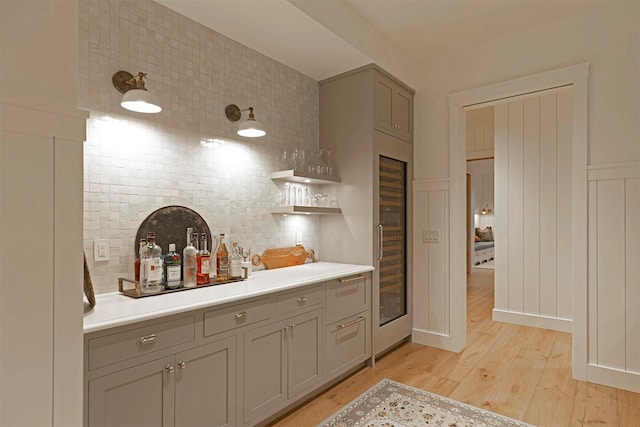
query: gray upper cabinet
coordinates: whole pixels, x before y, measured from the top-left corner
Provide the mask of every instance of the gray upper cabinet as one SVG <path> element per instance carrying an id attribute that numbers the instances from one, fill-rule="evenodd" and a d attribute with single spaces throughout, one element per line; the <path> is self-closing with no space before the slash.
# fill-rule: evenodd
<path id="1" fill-rule="evenodd" d="M 375 129 L 384 132 L 408 142 L 413 142 L 413 92 L 409 90 L 404 86 L 378 71 L 375 76 L 374 115 L 374 123 Z"/>
<path id="2" fill-rule="evenodd" d="M 381 132 L 412 144 L 414 135 L 414 91 L 375 64 L 370 64 L 320 81 L 320 104 L 321 140 L 333 140 L 330 144 L 320 144 L 327 148 L 338 150 L 337 161 L 344 155 L 341 146 L 347 142 L 344 137 L 356 137 L 355 132 L 369 132 L 369 139 L 373 130 Z M 340 169 L 342 182 L 344 180 L 344 169 Z M 364 134 L 358 133 L 358 137 Z"/>

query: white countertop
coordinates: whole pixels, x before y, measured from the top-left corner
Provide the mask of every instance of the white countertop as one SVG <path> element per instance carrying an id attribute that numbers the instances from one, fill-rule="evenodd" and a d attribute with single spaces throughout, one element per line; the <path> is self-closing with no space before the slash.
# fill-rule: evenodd
<path id="1" fill-rule="evenodd" d="M 291 289 L 298 287 L 374 270 L 373 266 L 321 262 L 279 269 L 255 271 L 247 280 L 226 284 L 135 299 L 116 292 L 96 295 L 96 306 L 84 314 L 84 333 L 89 333 L 146 320 L 193 310 L 232 302 Z"/>

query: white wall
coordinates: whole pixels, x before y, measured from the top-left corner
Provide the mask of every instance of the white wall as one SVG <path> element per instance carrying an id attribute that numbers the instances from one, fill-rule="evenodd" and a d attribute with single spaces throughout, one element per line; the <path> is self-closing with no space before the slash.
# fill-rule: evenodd
<path id="1" fill-rule="evenodd" d="M 85 137 L 86 114 L 77 109 L 77 5 L 75 1 L 52 2 L 1 1 L 0 6 L 0 297 L 0 426 L 74 426 L 82 424 L 82 264 L 82 142 Z M 30 254 L 21 249 L 28 245 L 34 246 Z"/>
<path id="2" fill-rule="evenodd" d="M 589 61 L 588 96 L 588 164 L 592 166 L 640 161 L 640 127 L 637 119 L 639 110 L 638 81 L 640 57 L 639 4 L 635 2 L 607 2 L 606 4 L 572 17 L 471 49 L 453 52 L 448 57 L 439 58 L 424 68 L 423 80 L 416 88 L 416 122 L 415 163 L 423 166 L 415 170 L 415 179 L 425 185 L 444 181 L 444 187 L 449 188 L 449 110 L 447 98 L 449 94 Z M 428 273 L 425 267 L 424 252 L 416 249 L 414 284 L 424 283 L 430 292 L 449 294 L 453 289 L 450 281 L 464 279 L 455 274 L 456 268 L 465 268 L 457 265 L 435 277 Z M 425 324 L 432 313 L 431 302 L 415 288 L 415 324 Z M 431 216 L 415 213 L 414 230 L 421 230 L 431 222 Z M 446 216 L 462 219 L 450 222 L 452 229 L 464 226 L 463 219 L 445 205 L 434 211 L 445 209 Z M 607 269 L 600 272 L 601 280 L 622 283 L 619 275 Z M 616 326 L 609 324 L 601 324 L 598 334 L 611 333 Z M 594 223 L 589 219 L 589 233 L 594 233 Z M 449 247 L 446 243 L 437 248 L 443 252 Z M 451 230 L 440 234 L 447 240 Z M 626 307 L 618 305 L 616 309 L 626 312 Z M 448 324 L 452 325 L 457 319 L 450 318 Z M 447 318 L 438 323 L 447 325 Z M 445 317 L 447 311 L 438 310 Z M 610 369 L 606 375 L 614 376 Z"/>
<path id="3" fill-rule="evenodd" d="M 147 1 L 80 0 L 80 58 L 79 103 L 92 113 L 87 128 L 84 163 L 84 246 L 96 293 L 117 291 L 117 277 L 132 277 L 136 231 L 142 221 L 153 211 L 167 205 L 187 206 L 202 215 L 213 234 L 226 233 L 227 243 L 234 240 L 260 254 L 267 247 L 295 246 L 295 231 L 302 231 L 303 246 L 317 250 L 319 223 L 317 216 L 272 216 L 269 208 L 280 203 L 280 188 L 268 176 L 279 167 L 279 155 L 283 149 L 296 146 L 312 149 L 318 148 L 318 83 L 303 75 L 156 3 Z M 118 103 L 122 95 L 113 87 L 111 76 L 121 68 L 135 75 L 139 70 L 148 73 L 147 88 L 161 100 L 163 110 L 160 114 L 144 115 L 123 110 Z M 255 139 L 238 137 L 235 133 L 238 124 L 226 120 L 224 109 L 230 102 L 244 108 L 253 105 L 255 116 L 266 126 L 267 136 Z M 110 241 L 110 261 L 93 262 L 93 239 L 106 239 Z M 202 138 L 224 138 L 230 140 L 211 150 L 199 144 Z M 160 242 L 164 252 L 169 242 Z"/>

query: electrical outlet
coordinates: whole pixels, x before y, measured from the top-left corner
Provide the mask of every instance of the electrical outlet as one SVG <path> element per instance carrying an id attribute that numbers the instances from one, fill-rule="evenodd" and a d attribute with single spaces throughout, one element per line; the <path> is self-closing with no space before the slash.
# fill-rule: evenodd
<path id="1" fill-rule="evenodd" d="M 438 243 L 440 242 L 439 237 L 439 230 L 423 230 L 423 242 L 426 243 Z"/>
<path id="2" fill-rule="evenodd" d="M 296 245 L 302 245 L 302 232 L 298 231 L 297 233 L 296 231 Z"/>
<path id="3" fill-rule="evenodd" d="M 108 261 L 110 258 L 109 242 L 108 239 L 95 239 L 94 242 L 94 261 Z"/>

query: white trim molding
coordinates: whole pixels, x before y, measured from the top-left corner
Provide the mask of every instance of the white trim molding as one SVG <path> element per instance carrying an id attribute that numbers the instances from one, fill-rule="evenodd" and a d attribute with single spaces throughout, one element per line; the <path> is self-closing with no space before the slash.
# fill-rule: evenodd
<path id="1" fill-rule="evenodd" d="M 533 315 L 525 313 L 519 313 L 496 309 L 494 308 L 492 313 L 493 317 L 493 320 L 525 326 L 534 327 L 553 330 L 563 332 L 572 332 L 572 320 L 537 315 Z"/>

